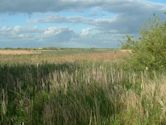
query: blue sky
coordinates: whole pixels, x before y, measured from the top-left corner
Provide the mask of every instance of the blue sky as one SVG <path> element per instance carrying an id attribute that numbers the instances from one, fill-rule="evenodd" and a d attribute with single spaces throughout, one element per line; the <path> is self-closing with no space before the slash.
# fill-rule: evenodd
<path id="1" fill-rule="evenodd" d="M 110 48 L 119 47 L 121 42 L 123 42 L 127 34 L 137 35 L 141 27 L 155 13 L 161 17 L 165 18 L 164 12 L 166 11 L 166 0 L 1 0 L 0 7 L 0 48 L 9 47 L 70 47 L 89 48 L 93 47 L 102 48 Z"/>
<path id="2" fill-rule="evenodd" d="M 148 0 L 151 1 L 161 3 L 166 3 L 166 1 L 164 0 Z"/>

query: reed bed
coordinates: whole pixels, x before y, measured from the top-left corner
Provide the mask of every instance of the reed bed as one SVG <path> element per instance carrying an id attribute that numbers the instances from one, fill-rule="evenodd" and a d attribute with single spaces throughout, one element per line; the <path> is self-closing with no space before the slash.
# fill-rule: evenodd
<path id="1" fill-rule="evenodd" d="M 165 73 L 150 72 L 146 71 L 138 72 L 126 70 L 122 65 L 116 63 L 100 62 L 80 62 L 78 63 L 48 64 L 49 63 L 39 64 L 15 64 L 11 65 L 3 64 L 0 65 L 0 108 L 0 125 L 20 125 L 22 124 L 27 125 L 80 125 L 166 125 L 166 86 Z"/>

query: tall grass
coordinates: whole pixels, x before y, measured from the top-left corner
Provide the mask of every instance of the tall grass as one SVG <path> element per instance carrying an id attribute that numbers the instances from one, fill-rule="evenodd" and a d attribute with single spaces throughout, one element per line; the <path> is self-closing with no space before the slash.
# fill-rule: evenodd
<path id="1" fill-rule="evenodd" d="M 42 64 L 38 65 L 32 64 L 19 64 L 7 65 L 1 64 L 0 67 L 0 108 L 0 124 L 5 125 L 18 125 L 22 124 L 29 125 L 103 125 L 155 125 L 166 124 L 166 102 L 165 100 L 166 94 L 165 90 L 166 86 L 165 75 L 154 72 L 150 73 L 147 71 L 138 72 L 128 71 L 118 64 L 106 63 L 82 62 L 84 63 L 49 64 Z"/>

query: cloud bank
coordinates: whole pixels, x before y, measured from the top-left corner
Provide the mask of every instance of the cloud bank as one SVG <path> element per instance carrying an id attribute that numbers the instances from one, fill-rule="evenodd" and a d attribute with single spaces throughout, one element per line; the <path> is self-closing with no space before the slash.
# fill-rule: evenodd
<path id="1" fill-rule="evenodd" d="M 20 13 L 27 14 L 35 14 L 50 13 L 50 15 L 48 16 L 37 17 L 29 20 L 34 26 L 34 27 L 16 26 L 1 26 L 0 30 L 1 46 L 16 46 L 20 45 L 21 46 L 28 45 L 33 47 L 40 46 L 47 46 L 76 47 L 118 47 L 120 42 L 123 40 L 126 34 L 138 34 L 140 28 L 154 13 L 158 15 L 163 19 L 165 18 L 164 11 L 166 11 L 166 3 L 158 3 L 146 0 L 1 0 L 0 5 L 0 14 L 14 14 L 16 15 Z M 36 24 L 37 25 L 44 26 L 44 28 L 34 28 Z M 104 12 L 106 13 L 104 17 L 99 14 Z M 94 13 L 98 16 L 94 16 L 90 13 Z M 62 14 L 70 12 L 71 14 L 66 14 L 68 15 Z M 81 14 L 85 11 L 86 15 Z M 78 29 L 79 26 L 80 28 L 83 24 L 83 27 Z M 31 43 L 37 44 L 35 45 Z M 112 14 L 112 16 L 109 15 Z M 62 25 L 60 26 L 56 25 Z"/>

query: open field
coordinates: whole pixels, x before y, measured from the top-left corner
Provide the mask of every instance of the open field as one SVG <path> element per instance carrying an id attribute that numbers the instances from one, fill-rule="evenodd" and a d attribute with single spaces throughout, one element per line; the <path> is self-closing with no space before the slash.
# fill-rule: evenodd
<path id="1" fill-rule="evenodd" d="M 126 67 L 127 62 L 125 58 L 130 57 L 130 52 L 126 51 L 114 50 L 65 50 L 32 50 L 41 52 L 38 54 L 4 55 L 0 55 L 0 125 L 22 125 L 20 124 L 29 125 L 64 125 L 166 125 L 166 81 L 166 77 L 165 73 L 157 72 L 148 72 L 148 70 L 142 71 L 135 71 L 132 69 Z"/>
<path id="2" fill-rule="evenodd" d="M 31 50 L 0 50 L 0 55 L 22 55 L 35 54 L 35 52 Z"/>
<path id="3" fill-rule="evenodd" d="M 112 61 L 116 59 L 122 58 L 127 56 L 131 53 L 128 51 L 123 51 L 107 49 L 97 49 L 93 50 L 89 49 L 71 49 L 62 50 L 64 49 L 60 49 L 58 50 L 0 50 L 0 62 L 3 63 L 8 63 L 6 62 L 15 63 L 43 63 L 41 62 L 57 63 L 72 62 L 79 61 L 83 61 L 87 60 L 92 61 Z"/>

